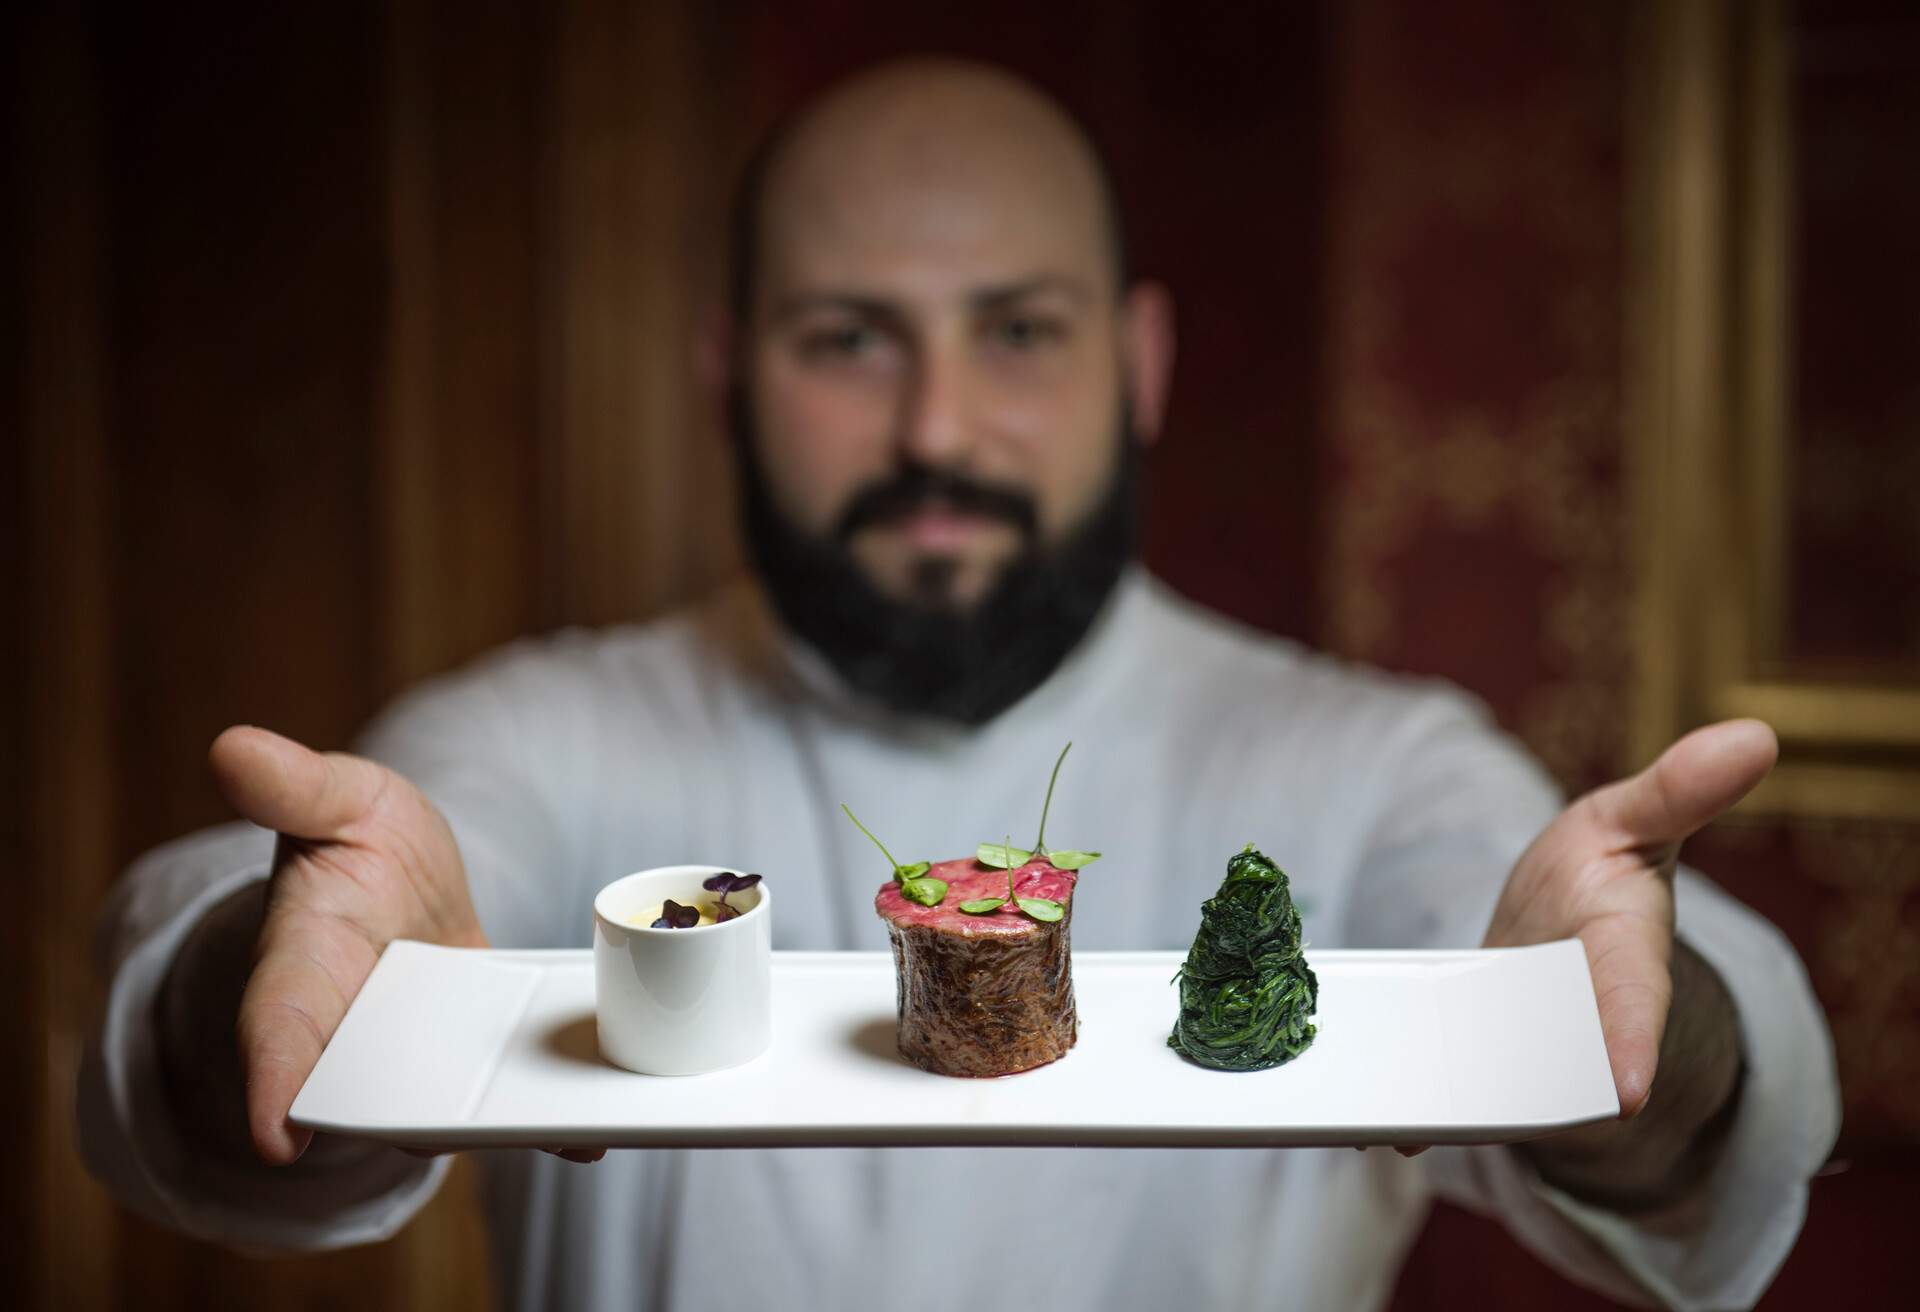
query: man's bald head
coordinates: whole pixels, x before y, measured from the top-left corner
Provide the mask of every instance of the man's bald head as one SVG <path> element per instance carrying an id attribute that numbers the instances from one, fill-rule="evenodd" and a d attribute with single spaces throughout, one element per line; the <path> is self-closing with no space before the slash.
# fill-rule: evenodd
<path id="1" fill-rule="evenodd" d="M 742 469 L 742 503 L 752 557 L 786 626 L 827 658 L 851 686 L 893 708 L 977 723 L 1005 709 L 1044 679 L 1086 633 L 1132 554 L 1136 452 L 1156 434 L 1171 357 L 1170 311 L 1163 289 L 1126 285 L 1117 217 L 1103 166 L 1081 129 L 1052 101 L 1006 72 L 956 61 L 917 60 L 883 66 L 838 85 L 781 128 L 753 161 L 737 200 L 728 402 Z"/>
<path id="2" fill-rule="evenodd" d="M 1117 299 L 1129 277 L 1125 231 L 1110 173 L 1088 135 L 1062 107 L 1030 84 L 994 66 L 953 59 L 915 58 L 880 65 L 836 84 L 775 128 L 750 159 L 736 186 L 730 219 L 729 304 L 738 321 L 750 319 L 769 254 L 801 229 L 821 238 L 854 231 L 866 243 L 882 242 L 913 228 L 909 240 L 926 241 L 929 215 L 951 214 L 950 232 L 930 234 L 959 242 L 994 239 L 981 226 L 995 222 L 1044 225 L 1097 257 Z"/>

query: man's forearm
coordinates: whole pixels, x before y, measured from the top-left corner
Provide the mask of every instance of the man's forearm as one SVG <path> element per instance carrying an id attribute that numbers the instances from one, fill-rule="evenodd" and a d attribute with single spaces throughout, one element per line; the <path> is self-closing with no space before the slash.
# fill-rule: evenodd
<path id="1" fill-rule="evenodd" d="M 1683 942 L 1676 940 L 1671 965 L 1673 996 L 1650 1097 L 1643 1111 L 1631 1121 L 1605 1123 L 1523 1145 L 1517 1150 L 1533 1164 L 1546 1181 L 1583 1200 L 1625 1212 L 1655 1211 L 1684 1201 L 1716 1162 L 1738 1101 L 1743 1070 L 1743 1048 L 1737 1011 L 1724 982 L 1708 963 Z"/>

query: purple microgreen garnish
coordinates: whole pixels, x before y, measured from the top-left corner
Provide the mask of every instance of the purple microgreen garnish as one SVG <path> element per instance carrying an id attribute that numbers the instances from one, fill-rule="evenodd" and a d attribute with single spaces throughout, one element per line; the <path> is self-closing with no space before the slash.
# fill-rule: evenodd
<path id="1" fill-rule="evenodd" d="M 703 880 L 703 888 L 725 895 L 752 887 L 761 881 L 762 876 L 757 873 L 743 875 L 731 872 L 719 872 Z"/>
<path id="2" fill-rule="evenodd" d="M 700 919 L 699 909 L 694 906 L 684 906 L 668 899 L 663 903 L 662 915 L 651 924 L 650 928 L 663 929 L 690 928 L 696 926 Z"/>
<path id="3" fill-rule="evenodd" d="M 713 909 L 715 923 L 723 923 L 742 914 L 742 910 L 732 906 L 727 902 L 728 895 L 754 887 L 762 881 L 762 875 L 754 873 L 744 875 L 732 872 L 719 872 L 703 880 L 703 888 L 720 894 Z"/>

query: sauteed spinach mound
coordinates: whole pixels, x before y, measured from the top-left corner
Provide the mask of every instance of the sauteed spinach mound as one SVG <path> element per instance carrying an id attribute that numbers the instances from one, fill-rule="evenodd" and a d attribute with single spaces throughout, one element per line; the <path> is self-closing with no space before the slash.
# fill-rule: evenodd
<path id="1" fill-rule="evenodd" d="M 1203 904 L 1201 925 L 1179 974 L 1181 1012 L 1167 1043 L 1199 1065 L 1223 1070 L 1250 1071 L 1278 1066 L 1305 1051 L 1316 1034 L 1310 1019 L 1317 1004 L 1317 978 L 1305 960 L 1300 918 L 1285 873 L 1250 844 L 1228 861 L 1226 877 L 1215 895 Z"/>

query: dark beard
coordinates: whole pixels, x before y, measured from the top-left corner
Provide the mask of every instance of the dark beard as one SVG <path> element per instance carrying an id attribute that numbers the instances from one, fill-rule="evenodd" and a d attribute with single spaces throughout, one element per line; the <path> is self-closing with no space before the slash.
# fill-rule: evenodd
<path id="1" fill-rule="evenodd" d="M 1024 493 L 981 485 L 942 471 L 909 468 L 855 496 L 831 538 L 821 539 L 800 529 L 775 505 L 758 461 L 751 414 L 738 391 L 730 400 L 730 424 L 740 461 L 740 511 L 750 554 L 784 625 L 823 656 L 848 686 L 893 711 L 977 726 L 993 719 L 1043 683 L 1087 634 L 1133 555 L 1137 533 L 1140 456 L 1123 409 L 1112 478 L 1094 508 L 1056 545 L 1038 542 L 1035 509 Z M 895 600 L 876 589 L 845 545 L 858 527 L 933 500 L 1006 519 L 1022 529 L 1024 545 L 978 604 L 966 610 L 936 601 Z M 944 597 L 946 562 L 930 558 L 915 578 L 928 597 Z"/>

